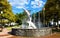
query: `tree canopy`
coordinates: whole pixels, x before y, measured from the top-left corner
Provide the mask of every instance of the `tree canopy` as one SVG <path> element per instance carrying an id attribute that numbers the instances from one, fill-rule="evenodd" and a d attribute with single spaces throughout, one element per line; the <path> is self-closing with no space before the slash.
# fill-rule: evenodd
<path id="1" fill-rule="evenodd" d="M 27 15 L 25 11 L 21 13 L 17 13 L 16 16 L 16 22 L 20 24 L 21 25 L 23 20 L 27 19 L 28 16 Z"/>
<path id="2" fill-rule="evenodd" d="M 47 0 L 47 2 L 45 6 L 45 16 L 46 20 L 49 20 L 54 19 L 56 22 L 60 17 L 60 0 Z"/>
<path id="3" fill-rule="evenodd" d="M 0 0 L 0 17 L 1 15 L 1 11 L 3 11 L 2 17 L 4 17 L 10 20 L 11 21 L 15 22 L 16 19 L 14 13 L 12 11 L 12 7 L 7 0 Z"/>

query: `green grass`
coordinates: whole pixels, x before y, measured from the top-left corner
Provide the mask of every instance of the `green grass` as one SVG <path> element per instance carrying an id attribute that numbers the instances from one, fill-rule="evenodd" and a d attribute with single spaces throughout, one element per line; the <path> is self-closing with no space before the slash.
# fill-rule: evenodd
<path id="1" fill-rule="evenodd" d="M 13 29 L 11 28 L 19 28 L 21 26 L 16 26 L 18 25 L 10 27 L 5 27 L 8 28 L 6 29 L 10 31 L 11 30 Z"/>

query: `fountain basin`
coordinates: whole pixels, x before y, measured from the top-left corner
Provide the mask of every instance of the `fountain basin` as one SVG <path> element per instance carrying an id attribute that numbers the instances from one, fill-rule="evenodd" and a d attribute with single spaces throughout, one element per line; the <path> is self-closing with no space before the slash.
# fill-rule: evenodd
<path id="1" fill-rule="evenodd" d="M 44 36 L 48 35 L 52 33 L 52 29 L 50 28 L 46 28 L 34 29 L 24 29 L 16 28 L 12 28 L 11 34 L 12 32 L 13 35 L 24 36 L 30 36 L 28 37 L 34 36 L 35 37 Z"/>

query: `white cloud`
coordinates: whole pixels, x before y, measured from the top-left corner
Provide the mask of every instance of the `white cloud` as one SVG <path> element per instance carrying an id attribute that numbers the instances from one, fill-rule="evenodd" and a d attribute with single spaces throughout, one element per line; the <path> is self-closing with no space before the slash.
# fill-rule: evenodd
<path id="1" fill-rule="evenodd" d="M 39 0 L 34 0 L 37 1 L 41 1 Z"/>
<path id="2" fill-rule="evenodd" d="M 8 0 L 12 6 L 13 6 L 20 9 L 20 8 L 26 7 L 25 5 L 28 5 L 29 4 L 29 1 L 31 1 L 31 6 L 32 8 L 39 8 L 42 7 L 45 4 L 45 2 L 43 2 L 42 0 L 35 0 L 35 1 L 31 1 L 31 0 Z M 28 7 L 28 6 L 27 7 Z"/>
<path id="3" fill-rule="evenodd" d="M 32 5 L 34 6 L 30 6 L 33 8 L 40 8 L 36 5 Z"/>
<path id="4" fill-rule="evenodd" d="M 46 3 L 40 0 L 34 0 L 36 1 L 31 1 L 31 5 L 33 6 L 30 7 L 35 8 L 37 8 L 44 7 L 42 6 Z"/>
<path id="5" fill-rule="evenodd" d="M 25 4 L 29 4 L 28 0 L 8 0 L 12 6 L 15 6 L 17 8 L 21 8 L 25 6 Z"/>
<path id="6" fill-rule="evenodd" d="M 22 6 L 18 6 L 15 8 L 24 8 Z"/>

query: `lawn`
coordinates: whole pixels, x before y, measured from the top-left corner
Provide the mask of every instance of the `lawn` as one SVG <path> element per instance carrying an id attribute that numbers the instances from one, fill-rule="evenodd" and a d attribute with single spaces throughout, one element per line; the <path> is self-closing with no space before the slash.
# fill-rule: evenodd
<path id="1" fill-rule="evenodd" d="M 16 26 L 18 25 L 10 27 L 5 27 L 8 28 L 6 29 L 10 31 L 11 30 L 13 29 L 11 28 L 19 28 L 21 26 Z"/>

